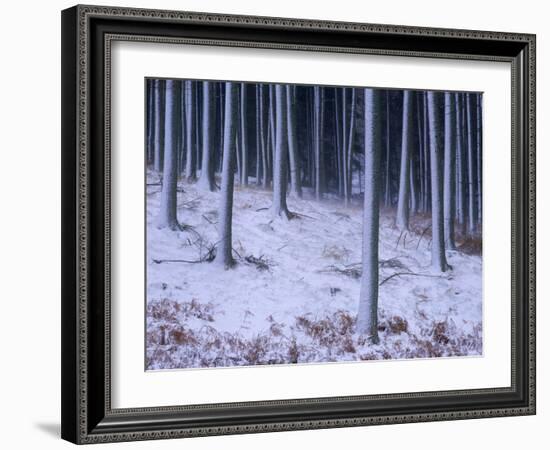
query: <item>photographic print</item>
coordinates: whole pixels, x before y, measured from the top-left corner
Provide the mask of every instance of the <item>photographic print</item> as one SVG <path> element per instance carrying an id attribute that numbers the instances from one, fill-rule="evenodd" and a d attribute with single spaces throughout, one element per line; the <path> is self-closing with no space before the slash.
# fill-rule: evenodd
<path id="1" fill-rule="evenodd" d="M 483 352 L 482 243 L 482 94 L 478 92 L 452 92 L 246 82 L 147 78 L 145 84 L 146 300 L 145 369 L 152 370 L 425 358 L 482 356 Z"/>

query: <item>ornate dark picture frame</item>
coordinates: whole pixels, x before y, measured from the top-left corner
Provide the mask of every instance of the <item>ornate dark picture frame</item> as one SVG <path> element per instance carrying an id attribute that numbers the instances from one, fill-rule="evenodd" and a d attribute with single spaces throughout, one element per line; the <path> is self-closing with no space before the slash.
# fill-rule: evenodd
<path id="1" fill-rule="evenodd" d="M 527 34 L 425 28 L 336 22 L 90 6 L 76 6 L 62 12 L 62 437 L 76 444 L 321 428 L 535 414 L 535 36 Z M 182 42 L 194 44 L 409 56 L 510 62 L 512 69 L 512 174 L 512 287 L 512 356 L 511 387 L 501 388 L 255 402 L 128 409 L 111 408 L 110 299 L 110 47 L 114 40 L 137 40 L 162 43 Z"/>

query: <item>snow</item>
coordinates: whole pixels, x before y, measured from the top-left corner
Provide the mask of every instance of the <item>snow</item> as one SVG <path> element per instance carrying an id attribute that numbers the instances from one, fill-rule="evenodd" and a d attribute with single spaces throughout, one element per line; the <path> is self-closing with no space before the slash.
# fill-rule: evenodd
<path id="1" fill-rule="evenodd" d="M 425 234 L 412 232 L 402 235 L 394 225 L 395 211 L 382 211 L 380 220 L 379 344 L 374 345 L 355 335 L 354 330 L 359 298 L 362 236 L 362 216 L 361 199 L 355 199 L 347 209 L 341 200 L 328 199 L 318 203 L 305 188 L 304 199 L 288 198 L 288 208 L 299 216 L 291 220 L 273 219 L 270 210 L 273 193 L 252 185 L 247 187 L 235 186 L 233 217 L 233 249 L 237 265 L 227 270 L 201 259 L 208 258 L 210 249 L 218 241 L 217 214 L 220 193 L 198 190 L 195 184 L 180 182 L 178 186 L 178 218 L 183 230 L 157 229 L 155 220 L 160 200 L 158 177 L 150 171 L 147 189 L 147 366 L 149 370 L 178 368 L 281 363 L 480 355 L 482 351 L 482 256 L 465 254 L 458 251 L 447 252 L 448 261 L 454 270 L 440 274 L 431 269 L 430 237 Z M 164 262 L 166 259 L 189 262 Z"/>

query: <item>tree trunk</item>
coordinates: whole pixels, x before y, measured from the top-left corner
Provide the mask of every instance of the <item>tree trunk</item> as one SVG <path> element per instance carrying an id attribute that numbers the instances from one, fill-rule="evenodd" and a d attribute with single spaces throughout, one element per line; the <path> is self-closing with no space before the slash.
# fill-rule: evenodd
<path id="1" fill-rule="evenodd" d="M 475 115 L 473 110 L 475 107 L 475 97 L 471 94 L 467 94 L 467 102 L 466 106 L 467 116 L 468 153 L 468 189 L 469 213 L 468 230 L 470 234 L 474 234 L 476 230 L 476 221 L 477 217 L 476 204 L 476 200 L 475 188 L 476 190 L 475 175 L 476 172 L 475 167 L 475 134 L 474 130 L 475 126 Z"/>
<path id="2" fill-rule="evenodd" d="M 417 198 L 416 173 L 415 163 L 413 155 L 411 155 L 410 160 L 410 213 L 416 214 L 418 210 Z"/>
<path id="3" fill-rule="evenodd" d="M 430 91 L 427 94 L 428 106 L 430 149 L 431 171 L 432 224 L 432 267 L 436 270 L 443 272 L 447 271 L 449 267 L 446 261 L 445 250 L 443 218 L 443 209 L 442 205 L 443 195 L 442 158 L 444 152 L 442 138 L 441 122 L 442 110 L 441 93 Z"/>
<path id="4" fill-rule="evenodd" d="M 367 336 L 374 343 L 378 343 L 378 285 L 379 281 L 378 266 L 379 227 L 380 153 L 382 145 L 381 120 L 381 90 L 365 89 L 365 100 L 364 104 L 365 112 L 365 134 L 364 138 L 365 156 L 365 185 L 363 221 L 362 270 L 357 326 L 357 332 Z"/>
<path id="5" fill-rule="evenodd" d="M 422 107 L 422 95 L 417 95 L 417 127 L 419 151 L 418 150 L 419 162 L 418 166 L 419 172 L 419 208 L 418 208 L 421 212 L 425 212 L 427 208 L 424 201 L 425 200 L 424 193 L 424 181 L 425 177 L 424 166 L 424 147 L 426 144 L 423 138 L 422 115 L 423 110 Z"/>
<path id="6" fill-rule="evenodd" d="M 154 160 L 154 153 L 155 131 L 155 126 L 154 128 L 156 112 L 155 111 L 155 80 L 149 79 L 147 83 L 148 93 L 148 98 L 147 105 L 148 109 L 147 114 L 147 165 L 153 164 Z"/>
<path id="7" fill-rule="evenodd" d="M 412 91 L 405 90 L 403 94 L 403 123 L 402 136 L 399 191 L 396 224 L 400 230 L 409 230 L 409 215 L 410 161 L 410 155 L 412 152 L 412 131 L 413 95 Z"/>
<path id="8" fill-rule="evenodd" d="M 260 99 L 259 98 L 260 125 L 261 145 L 262 159 L 263 187 L 266 188 L 268 187 L 270 182 L 269 173 L 268 161 L 267 148 L 267 143 L 268 131 L 266 130 L 267 126 L 267 114 L 265 104 L 264 86 L 260 85 L 259 89 Z"/>
<path id="9" fill-rule="evenodd" d="M 195 89 L 194 82 L 189 80 L 184 81 L 185 91 L 185 108 L 186 130 L 186 149 L 187 153 L 186 158 L 186 164 L 185 175 L 188 181 L 196 181 L 196 159 L 197 155 L 196 140 L 196 128 L 195 93 Z"/>
<path id="10" fill-rule="evenodd" d="M 288 136 L 288 145 L 290 168 L 290 172 L 291 192 L 300 199 L 302 196 L 302 191 L 300 169 L 300 163 L 298 154 L 296 130 L 295 92 L 295 88 L 291 86 L 287 85 L 286 88 L 287 124 Z"/>
<path id="11" fill-rule="evenodd" d="M 273 181 L 273 203 L 271 212 L 274 217 L 280 217 L 286 219 L 290 219 L 291 215 L 288 210 L 286 201 L 287 181 L 288 136 L 287 129 L 287 104 L 286 106 L 287 93 L 284 85 L 276 84 L 275 89 L 276 127 L 274 160 Z"/>
<path id="12" fill-rule="evenodd" d="M 255 88 L 256 97 L 255 102 L 256 130 L 256 185 L 261 186 L 262 166 L 262 153 L 261 149 L 262 145 L 261 123 L 260 116 L 261 112 L 260 105 L 260 91 L 261 87 L 258 83 Z"/>
<path id="13" fill-rule="evenodd" d="M 323 134 L 324 122 L 324 91 L 322 87 L 318 86 L 314 86 L 314 103 L 315 125 L 315 192 L 317 200 L 321 200 L 322 195 L 324 192 L 324 155 L 323 140 L 324 132 Z"/>
<path id="14" fill-rule="evenodd" d="M 482 221 L 482 113 L 481 94 L 477 94 L 477 112 L 476 116 L 477 120 L 476 146 L 477 166 L 477 189 L 478 209 L 477 207 L 478 215 L 477 220 L 479 228 L 481 227 Z"/>
<path id="15" fill-rule="evenodd" d="M 215 261 L 222 265 L 227 269 L 234 265 L 234 261 L 232 255 L 232 211 L 233 205 L 234 171 L 235 148 L 237 121 L 237 87 L 235 83 L 231 82 L 226 82 L 225 108 L 224 121 L 224 141 L 221 186 L 219 214 L 219 242 L 216 253 Z"/>
<path id="16" fill-rule="evenodd" d="M 463 94 L 455 93 L 457 122 L 456 131 L 457 137 L 456 135 L 457 144 L 456 148 L 457 160 L 456 170 L 457 184 L 457 216 L 458 222 L 461 226 L 462 235 L 465 233 L 466 219 L 466 207 L 465 209 L 466 199 L 465 169 L 464 154 L 464 118 L 463 111 L 464 109 Z"/>
<path id="17" fill-rule="evenodd" d="M 163 177 L 160 206 L 157 224 L 158 228 L 169 228 L 175 231 L 178 227 L 177 214 L 177 131 L 179 124 L 176 102 L 179 101 L 179 83 L 172 80 L 166 80 L 165 123 L 165 130 L 163 168 Z"/>
<path id="18" fill-rule="evenodd" d="M 248 185 L 248 150 L 247 117 L 248 113 L 247 106 L 247 87 L 245 83 L 241 83 L 240 88 L 240 124 L 241 146 L 241 185 Z"/>
<path id="19" fill-rule="evenodd" d="M 445 117 L 444 133 L 445 138 L 444 143 L 444 224 L 445 248 L 455 250 L 454 228 L 455 216 L 455 204 L 456 164 L 456 118 L 455 95 L 448 92 L 445 95 Z"/>
<path id="20" fill-rule="evenodd" d="M 202 154 L 201 173 L 197 184 L 202 189 L 212 191 L 216 190 L 214 179 L 213 161 L 214 127 L 214 101 L 213 83 L 208 81 L 203 81 L 203 108 L 202 115 L 203 119 L 202 124 Z M 225 136 L 224 138 L 224 148 L 225 146 Z"/>
<path id="21" fill-rule="evenodd" d="M 344 163 L 344 201 L 346 208 L 351 200 L 352 192 L 351 163 L 351 158 L 354 145 L 355 127 L 356 105 L 356 92 L 355 88 L 351 88 L 351 107 L 349 125 L 349 129 L 344 128 L 343 133 L 347 133 L 347 137 L 344 148 L 344 156 L 345 154 Z M 346 113 L 345 102 L 343 108 L 343 113 Z M 344 87 L 344 93 L 346 90 Z"/>
<path id="22" fill-rule="evenodd" d="M 387 209 L 391 206 L 391 196 L 390 173 L 390 140 L 391 136 L 390 129 L 390 98 L 389 91 L 386 91 L 386 165 L 385 172 L 386 176 L 385 181 L 385 191 L 384 204 Z"/>
<path id="23" fill-rule="evenodd" d="M 164 80 L 155 80 L 155 89 L 156 93 L 155 98 L 155 108 L 156 112 L 155 123 L 155 145 L 154 166 L 154 170 L 159 173 L 162 171 L 163 161 L 164 140 L 165 108 L 165 103 L 164 99 L 165 95 L 164 90 Z"/>

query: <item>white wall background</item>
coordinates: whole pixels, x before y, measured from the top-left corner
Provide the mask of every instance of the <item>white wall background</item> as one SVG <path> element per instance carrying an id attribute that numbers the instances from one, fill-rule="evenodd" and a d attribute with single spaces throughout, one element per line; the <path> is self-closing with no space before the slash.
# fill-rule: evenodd
<path id="1" fill-rule="evenodd" d="M 60 367 L 60 28 L 60 10 L 73 5 L 70 1 L 55 0 L 47 2 L 11 2 L 2 7 L 0 91 L 0 149 L 2 153 L 0 183 L 2 219 L 0 223 L 1 306 L 0 313 L 0 443 L 3 448 L 67 448 L 71 445 L 59 439 Z M 550 309 L 545 301 L 550 291 L 547 274 L 550 268 L 543 251 L 550 250 L 549 236 L 542 231 L 549 226 L 550 214 L 543 201 L 538 201 L 538 272 L 539 276 L 538 301 L 538 416 L 451 422 L 203 438 L 199 439 L 119 444 L 117 448 L 173 448 L 206 449 L 223 447 L 231 449 L 282 448 L 333 448 L 347 446 L 419 449 L 514 448 L 531 445 L 539 448 L 546 439 L 545 426 L 550 420 L 550 394 L 547 385 L 550 332 L 542 324 Z M 550 76 L 549 53 L 550 31 L 547 26 L 544 3 L 535 0 L 488 2 L 465 0 L 457 2 L 391 0 L 377 2 L 281 0 L 263 3 L 251 0 L 158 0 L 110 0 L 106 4 L 114 5 L 261 15 L 280 16 L 537 33 L 538 37 L 538 147 L 539 199 L 550 186 L 550 178 L 544 172 L 550 166 L 546 149 L 550 144 L 546 124 L 550 119 L 550 94 L 546 80 Z"/>

